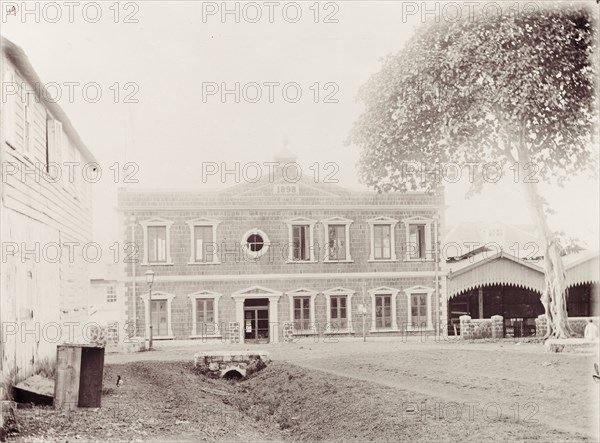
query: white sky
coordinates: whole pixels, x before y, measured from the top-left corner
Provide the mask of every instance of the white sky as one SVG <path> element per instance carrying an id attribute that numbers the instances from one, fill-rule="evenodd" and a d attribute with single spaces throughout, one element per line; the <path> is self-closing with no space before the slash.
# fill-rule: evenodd
<path id="1" fill-rule="evenodd" d="M 334 10 L 321 4 L 320 23 L 313 23 L 312 2 L 302 3 L 302 19 L 292 24 L 282 18 L 283 1 L 275 10 L 274 23 L 268 23 L 268 8 L 262 7 L 263 18 L 258 23 L 236 22 L 231 15 L 224 24 L 217 14 L 202 21 L 202 2 L 130 2 L 140 9 L 133 15 L 140 23 L 123 23 L 124 17 L 135 8 L 121 3 L 119 24 L 114 22 L 113 2 L 102 3 L 102 18 L 94 24 L 82 18 L 83 1 L 75 10 L 73 23 L 69 23 L 67 6 L 60 2 L 62 17 L 56 24 L 43 20 L 55 16 L 49 9 L 36 24 L 34 16 L 8 16 L 4 10 L 0 33 L 24 49 L 44 83 L 56 82 L 63 86 L 61 104 L 86 143 L 103 166 L 104 178 L 94 186 L 95 234 L 97 241 L 116 241 L 118 229 L 114 212 L 117 187 L 108 166 L 116 162 L 137 162 L 139 187 L 221 187 L 219 181 L 201 183 L 201 162 L 269 162 L 281 148 L 284 137 L 307 175 L 312 163 L 337 162 L 340 185 L 359 187 L 355 172 L 360 149 L 343 143 L 362 106 L 355 99 L 359 86 L 379 69 L 381 57 L 399 50 L 412 33 L 419 14 L 403 23 L 401 2 L 337 2 L 337 23 L 323 23 L 324 16 Z M 481 195 L 465 200 L 466 183 L 447 186 L 447 223 L 482 220 L 522 224 L 531 223 L 519 187 L 508 180 L 503 184 L 486 186 Z M 565 189 L 542 188 L 557 214 L 551 220 L 551 226 L 588 241 L 589 247 L 598 248 L 598 182 L 576 176 Z M 202 103 L 202 82 L 250 83 L 299 83 L 303 95 L 298 103 L 287 103 L 276 88 L 274 104 L 267 101 L 267 87 L 263 87 L 263 99 L 258 103 L 233 103 L 232 95 L 223 104 L 216 95 Z M 103 96 L 96 104 L 83 99 L 81 87 L 76 87 L 73 103 L 68 101 L 66 82 L 99 83 Z M 323 103 L 324 83 L 336 83 L 338 103 Z M 133 90 L 122 87 L 130 81 L 138 85 L 137 103 L 123 103 L 124 96 Z M 321 85 L 321 103 L 313 103 L 310 86 L 317 82 Z M 121 86 L 120 101 L 114 104 L 111 87 L 117 81 Z"/>

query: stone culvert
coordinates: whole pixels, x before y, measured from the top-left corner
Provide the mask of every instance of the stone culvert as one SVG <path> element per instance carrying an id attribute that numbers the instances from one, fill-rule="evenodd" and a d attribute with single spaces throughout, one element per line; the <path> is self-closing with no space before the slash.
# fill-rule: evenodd
<path id="1" fill-rule="evenodd" d="M 195 368 L 201 373 L 212 378 L 245 378 L 251 374 L 265 368 L 269 361 L 268 352 L 258 351 L 230 351 L 214 352 L 203 352 L 195 354 L 194 359 Z"/>

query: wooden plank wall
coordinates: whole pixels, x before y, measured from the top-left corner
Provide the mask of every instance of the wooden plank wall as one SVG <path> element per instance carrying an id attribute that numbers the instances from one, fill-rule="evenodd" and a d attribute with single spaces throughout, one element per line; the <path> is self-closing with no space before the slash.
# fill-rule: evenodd
<path id="1" fill-rule="evenodd" d="M 63 324 L 68 321 L 80 322 L 79 331 L 87 319 L 89 287 L 88 263 L 82 258 L 82 247 L 92 238 L 91 184 L 81 179 L 81 166 L 76 169 L 78 176 L 73 185 L 66 180 L 54 183 L 41 177 L 3 174 L 3 181 L 0 185 L 2 201 L 0 205 L 1 219 L 0 233 L 2 243 L 15 242 L 20 250 L 39 248 L 39 254 L 30 254 L 25 261 L 19 252 L 13 257 L 6 257 L 0 264 L 0 320 L 4 323 L 14 323 L 18 328 L 18 334 L 4 334 L 0 361 L 3 377 L 17 375 L 19 380 L 29 375 L 38 361 L 45 357 L 55 358 L 57 342 L 61 344 L 70 331 Z M 32 170 L 35 166 L 43 168 L 46 164 L 46 143 L 47 121 L 53 118 L 42 103 L 33 99 L 29 100 L 32 119 L 30 151 L 26 153 L 23 119 L 25 106 L 22 99 L 14 100 L 14 130 L 13 146 L 7 145 L 4 133 L 0 138 L 1 161 L 11 164 L 19 170 Z M 58 243 L 67 241 L 77 242 L 74 260 L 69 260 L 68 250 L 63 247 L 60 262 L 52 263 L 41 252 L 48 243 Z M 49 162 L 64 161 L 86 161 L 64 133 L 61 158 L 50 158 Z M 3 54 L 1 75 L 4 82 L 10 70 L 19 86 L 25 80 Z M 8 106 L 2 101 L 0 111 L 0 127 L 4 129 Z M 51 339 L 55 334 L 56 329 L 47 328 L 49 323 L 58 323 L 62 337 L 54 343 Z M 30 331 L 40 331 L 22 335 L 24 328 Z"/>

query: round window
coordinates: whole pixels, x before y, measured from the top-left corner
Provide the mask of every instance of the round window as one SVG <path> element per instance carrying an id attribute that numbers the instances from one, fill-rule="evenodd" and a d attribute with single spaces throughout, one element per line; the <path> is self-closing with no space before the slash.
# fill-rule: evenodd
<path id="1" fill-rule="evenodd" d="M 263 255 L 268 250 L 269 244 L 269 240 L 267 236 L 263 231 L 256 229 L 252 229 L 244 234 L 241 244 L 243 248 L 246 252 L 250 258 L 257 258 Z"/>
<path id="2" fill-rule="evenodd" d="M 248 237 L 247 243 L 250 251 L 254 252 L 258 252 L 262 249 L 264 245 L 264 241 L 262 237 L 258 234 L 253 234 Z"/>

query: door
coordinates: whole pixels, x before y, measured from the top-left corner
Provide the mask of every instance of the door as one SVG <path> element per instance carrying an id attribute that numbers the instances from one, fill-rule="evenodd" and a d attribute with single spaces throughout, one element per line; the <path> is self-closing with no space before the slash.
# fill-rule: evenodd
<path id="1" fill-rule="evenodd" d="M 244 337 L 246 342 L 267 343 L 269 342 L 269 314 L 268 307 L 244 307 Z"/>
<path id="2" fill-rule="evenodd" d="M 167 300 L 152 300 L 152 316 L 153 336 L 168 336 L 168 327 L 167 304 Z"/>
<path id="3" fill-rule="evenodd" d="M 298 331 L 308 331 L 310 327 L 310 297 L 294 297 L 294 317 L 295 329 Z"/>
<path id="4" fill-rule="evenodd" d="M 411 307 L 411 322 L 413 328 L 423 327 L 427 326 L 427 294 L 412 294 Z"/>

